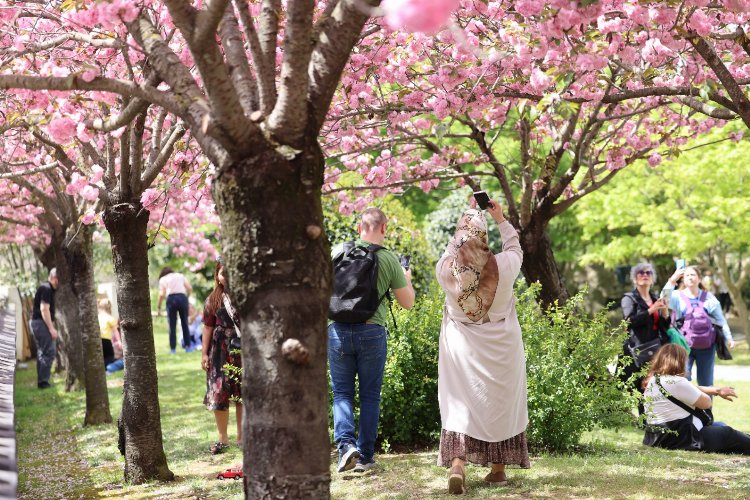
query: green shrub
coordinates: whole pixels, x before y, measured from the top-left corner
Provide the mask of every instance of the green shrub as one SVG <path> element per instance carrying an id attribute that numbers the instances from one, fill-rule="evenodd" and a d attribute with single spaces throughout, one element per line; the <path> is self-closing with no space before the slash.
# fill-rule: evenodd
<path id="1" fill-rule="evenodd" d="M 379 437 L 385 444 L 433 444 L 440 438 L 440 417 L 437 394 L 437 366 L 439 337 L 443 311 L 444 296 L 436 286 L 426 294 L 418 297 L 415 305 L 411 310 L 395 309 L 397 329 L 389 328 L 388 351 L 382 391 Z"/>
<path id="2" fill-rule="evenodd" d="M 622 343 L 627 333 L 622 325 L 612 328 L 605 311 L 592 316 L 584 313 L 582 303 L 586 291 L 579 292 L 564 305 L 552 308 L 543 315 L 535 299 L 540 287 L 536 284 L 524 291 L 517 290 L 518 301 L 517 308 L 524 338 L 528 381 L 528 405 L 530 422 L 526 433 L 531 447 L 553 451 L 566 451 L 577 445 L 583 432 L 599 427 L 616 427 L 633 421 L 630 411 L 636 403 L 619 378 L 610 373 L 608 366 L 614 366 L 622 348 Z"/>
<path id="3" fill-rule="evenodd" d="M 521 280 L 515 292 L 519 298 L 517 307 L 525 344 L 528 386 L 529 425 L 527 435 L 531 447 L 539 450 L 566 451 L 578 444 L 583 432 L 599 427 L 615 427 L 633 422 L 630 411 L 636 404 L 634 397 L 629 395 L 621 381 L 610 373 L 608 366 L 615 365 L 626 331 L 620 327 L 612 328 L 604 312 L 592 317 L 582 311 L 581 305 L 585 292 L 577 294 L 565 305 L 543 314 L 536 301 L 539 285 L 527 288 Z M 398 310 L 398 330 L 391 333 L 382 394 L 380 437 L 387 444 L 434 444 L 440 437 L 440 416 L 437 395 L 437 366 L 439 335 L 443 311 L 444 296 L 438 289 L 420 298 L 412 311 Z"/>

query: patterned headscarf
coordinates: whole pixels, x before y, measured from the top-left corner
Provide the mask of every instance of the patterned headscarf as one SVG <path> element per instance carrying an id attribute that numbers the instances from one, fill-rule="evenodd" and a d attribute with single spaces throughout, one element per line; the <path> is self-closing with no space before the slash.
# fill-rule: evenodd
<path id="1" fill-rule="evenodd" d="M 494 300 L 499 277 L 497 262 L 488 245 L 487 222 L 482 212 L 475 209 L 467 209 L 459 220 L 454 236 L 446 248 L 440 270 L 442 282 L 446 284 L 446 293 L 454 297 L 467 317 L 473 321 L 479 321 L 485 317 Z"/>

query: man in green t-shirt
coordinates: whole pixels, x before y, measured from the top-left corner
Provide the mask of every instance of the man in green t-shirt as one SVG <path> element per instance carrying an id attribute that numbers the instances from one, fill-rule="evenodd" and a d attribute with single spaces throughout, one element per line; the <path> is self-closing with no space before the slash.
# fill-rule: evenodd
<path id="1" fill-rule="evenodd" d="M 364 323 L 350 323 L 332 322 L 328 327 L 328 357 L 333 395 L 334 437 L 339 451 L 338 472 L 352 469 L 356 472 L 363 472 L 375 466 L 374 451 L 379 418 L 381 390 L 387 350 L 387 335 L 385 324 L 388 305 L 383 299 L 374 315 Z M 380 298 L 391 288 L 400 306 L 409 309 L 414 305 L 415 293 L 411 283 L 411 272 L 402 268 L 396 255 L 388 249 L 377 250 L 378 265 L 377 290 Z M 360 238 L 356 243 L 363 246 L 371 244 L 382 245 L 385 238 L 387 219 L 384 213 L 376 208 L 368 208 L 363 213 L 357 228 Z M 353 405 L 355 393 L 355 378 L 359 379 L 360 414 L 359 419 L 359 432 L 355 434 Z M 341 249 L 337 247 L 333 249 L 334 256 Z"/>

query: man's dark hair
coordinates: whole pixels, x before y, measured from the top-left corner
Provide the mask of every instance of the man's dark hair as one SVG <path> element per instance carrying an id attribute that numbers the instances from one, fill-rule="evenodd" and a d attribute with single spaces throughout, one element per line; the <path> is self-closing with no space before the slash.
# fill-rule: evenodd
<path id="1" fill-rule="evenodd" d="M 161 271 L 159 275 L 159 279 L 160 279 L 165 276 L 174 272 L 170 267 L 166 266 Z"/>

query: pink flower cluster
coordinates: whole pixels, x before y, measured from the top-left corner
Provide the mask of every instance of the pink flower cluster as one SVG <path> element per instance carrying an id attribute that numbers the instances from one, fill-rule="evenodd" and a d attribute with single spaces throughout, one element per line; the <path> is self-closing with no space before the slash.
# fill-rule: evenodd
<path id="1" fill-rule="evenodd" d="M 386 24 L 393 30 L 401 30 L 412 32 L 434 33 L 444 27 L 448 22 L 452 13 L 459 7 L 460 0 L 384 0 L 381 6 L 385 13 Z"/>

